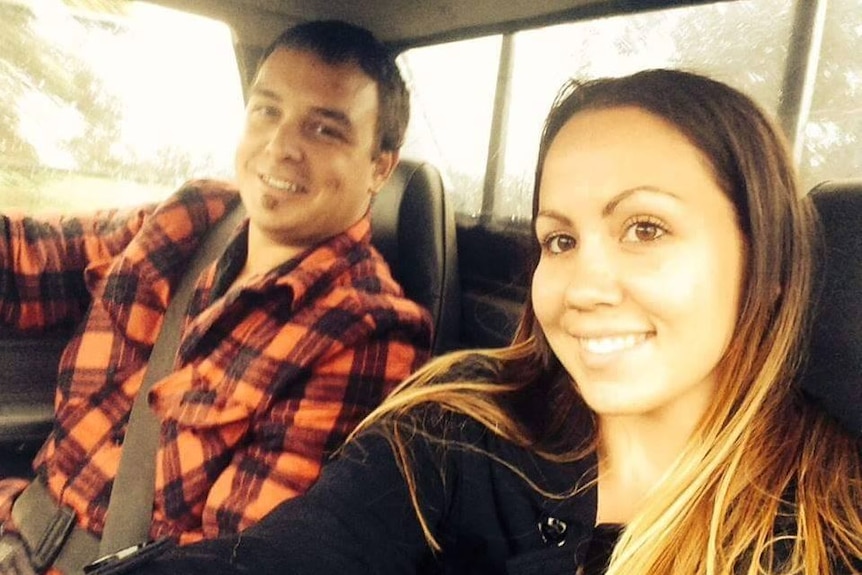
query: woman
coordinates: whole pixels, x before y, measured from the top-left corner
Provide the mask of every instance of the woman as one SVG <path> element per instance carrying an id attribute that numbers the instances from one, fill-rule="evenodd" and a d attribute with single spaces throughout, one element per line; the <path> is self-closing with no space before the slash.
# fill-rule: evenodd
<path id="1" fill-rule="evenodd" d="M 504 349 L 461 352 L 437 359 L 406 382 L 364 424 L 306 497 L 282 505 L 260 524 L 235 537 L 169 551 L 142 568 L 144 573 L 495 573 L 722 574 L 854 572 L 862 567 L 862 492 L 858 443 L 799 395 L 795 387 L 812 281 L 812 217 L 808 200 L 799 200 L 791 162 L 779 133 L 750 99 L 721 83 L 680 71 L 652 70 L 626 77 L 566 85 L 547 118 L 539 154 L 532 216 L 539 255 L 523 320 L 512 345 Z"/>

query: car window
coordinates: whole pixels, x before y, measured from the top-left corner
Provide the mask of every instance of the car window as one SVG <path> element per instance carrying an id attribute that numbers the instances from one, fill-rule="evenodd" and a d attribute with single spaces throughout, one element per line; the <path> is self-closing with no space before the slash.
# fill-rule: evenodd
<path id="1" fill-rule="evenodd" d="M 492 124 L 501 40 L 500 35 L 471 40 L 454 42 L 404 52 L 398 61 L 406 81 L 411 90 L 411 117 L 404 151 L 406 155 L 427 159 L 439 167 L 451 180 L 449 188 L 460 191 L 452 196 L 455 209 L 460 213 L 479 215 L 482 207 L 482 190 L 488 151 L 488 138 Z"/>
<path id="2" fill-rule="evenodd" d="M 810 111 L 804 128 L 801 160 L 803 183 L 809 189 L 816 183 L 831 179 L 840 179 L 862 176 L 862 59 L 857 52 L 862 44 L 862 0 L 829 0 L 827 7 L 816 78 Z"/>
<path id="3" fill-rule="evenodd" d="M 450 190 L 461 219 L 481 219 L 502 222 L 525 222 L 530 215 L 533 174 L 542 121 L 559 87 L 567 79 L 622 75 L 653 67 L 677 67 L 705 73 L 745 91 L 777 117 L 798 4 L 784 0 L 753 0 L 699 5 L 577 21 L 501 36 L 459 42 L 457 56 L 451 44 L 425 46 L 406 51 L 399 60 L 411 81 L 415 103 L 407 154 L 411 148 L 433 149 L 450 180 Z M 862 60 L 854 56 L 862 34 L 862 0 L 837 0 L 829 3 L 821 44 L 814 45 L 820 58 L 811 105 L 801 111 L 808 116 L 802 132 L 800 173 L 805 189 L 824 179 L 859 175 L 862 159 L 858 139 L 862 133 L 862 115 L 857 112 L 862 85 Z M 445 121 L 436 121 L 439 111 L 429 111 L 444 94 L 452 103 Z M 502 125 L 495 130 L 486 116 L 495 96 Z M 470 57 L 473 43 L 482 44 L 486 49 Z M 453 76 L 453 70 L 467 67 L 469 72 Z"/>
<path id="4" fill-rule="evenodd" d="M 162 199 L 183 181 L 195 177 L 231 177 L 237 130 L 241 127 L 243 104 L 240 78 L 230 29 L 223 23 L 144 3 L 121 0 L 79 0 L 66 2 L 38 0 L 0 0 L 0 115 L 0 205 L 4 210 L 65 211 L 134 204 Z"/>

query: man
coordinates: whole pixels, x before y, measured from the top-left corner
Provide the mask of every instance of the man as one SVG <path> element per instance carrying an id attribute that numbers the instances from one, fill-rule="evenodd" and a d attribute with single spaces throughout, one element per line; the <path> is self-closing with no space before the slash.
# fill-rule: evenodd
<path id="1" fill-rule="evenodd" d="M 368 31 L 340 22 L 310 22 L 285 31 L 265 52 L 250 91 L 245 128 L 236 153 L 236 189 L 213 181 L 191 182 L 163 204 L 129 213 L 104 212 L 87 219 L 47 221 L 0 219 L 0 320 L 21 330 L 38 329 L 73 320 L 84 320 L 63 355 L 59 371 L 55 428 L 35 460 L 36 481 L 0 480 L 1 572 L 23 559 L 10 548 L 34 550 L 45 539 L 57 539 L 59 558 L 44 570 L 70 573 L 84 564 L 81 559 L 64 560 L 71 538 L 98 538 L 103 532 L 111 489 L 119 464 L 128 417 L 173 291 L 205 233 L 241 200 L 248 215 L 220 258 L 199 277 L 186 317 L 174 371 L 153 386 L 148 399 L 161 424 L 150 538 L 169 537 L 187 542 L 243 530 L 282 501 L 302 493 L 317 479 L 323 460 L 392 387 L 426 360 L 431 343 L 428 313 L 405 298 L 379 254 L 370 245 L 369 205 L 396 165 L 409 114 L 409 96 L 390 54 Z M 58 510 L 75 513 L 71 535 L 46 533 L 27 542 L 13 508 L 24 489 L 45 491 Z"/>

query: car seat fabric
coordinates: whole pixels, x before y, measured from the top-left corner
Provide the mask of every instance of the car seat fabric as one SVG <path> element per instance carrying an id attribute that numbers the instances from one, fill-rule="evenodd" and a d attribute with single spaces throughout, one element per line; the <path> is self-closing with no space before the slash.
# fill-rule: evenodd
<path id="1" fill-rule="evenodd" d="M 856 436 L 862 435 L 862 230 L 862 180 L 828 181 L 819 185 L 810 193 L 820 220 L 820 234 L 822 242 L 817 257 L 817 277 L 809 355 L 801 377 L 802 390 Z"/>
<path id="2" fill-rule="evenodd" d="M 427 162 L 403 159 L 398 164 L 387 182 L 374 199 L 371 210 L 372 228 L 372 242 L 388 262 L 394 277 L 403 287 L 407 296 L 428 309 L 432 315 L 434 327 L 433 353 L 437 354 L 457 347 L 459 335 L 460 307 L 455 223 L 454 214 L 445 194 L 442 177 L 437 169 Z"/>

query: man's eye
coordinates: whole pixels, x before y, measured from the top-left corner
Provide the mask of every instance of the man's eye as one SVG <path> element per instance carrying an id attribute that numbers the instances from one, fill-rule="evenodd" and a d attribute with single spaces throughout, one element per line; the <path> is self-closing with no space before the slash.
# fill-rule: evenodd
<path id="1" fill-rule="evenodd" d="M 659 222 L 652 219 L 643 219 L 632 223 L 627 227 L 623 236 L 623 242 L 638 243 L 649 242 L 657 240 L 664 236 L 667 232 L 666 228 Z"/>
<path id="2" fill-rule="evenodd" d="M 547 237 L 541 242 L 543 250 L 553 254 L 558 254 L 563 253 L 572 249 L 576 246 L 576 242 L 574 238 L 565 234 L 554 234 Z"/>
<path id="3" fill-rule="evenodd" d="M 317 136 L 327 139 L 344 141 L 346 138 L 344 132 L 340 128 L 321 123 L 312 125 L 312 133 Z"/>
<path id="4" fill-rule="evenodd" d="M 250 116 L 263 119 L 264 118 L 268 119 L 277 118 L 279 115 L 279 110 L 275 106 L 261 104 L 257 105 L 254 105 L 249 108 L 249 114 Z"/>

